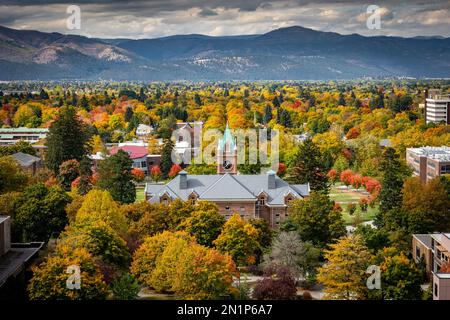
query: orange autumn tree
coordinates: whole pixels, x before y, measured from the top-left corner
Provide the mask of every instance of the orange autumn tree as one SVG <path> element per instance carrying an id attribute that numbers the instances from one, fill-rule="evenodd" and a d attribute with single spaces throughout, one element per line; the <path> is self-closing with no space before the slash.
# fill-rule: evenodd
<path id="1" fill-rule="evenodd" d="M 138 168 L 133 168 L 131 171 L 132 176 L 133 174 L 133 179 L 137 182 L 141 182 L 145 179 L 145 175 L 144 171 Z"/>

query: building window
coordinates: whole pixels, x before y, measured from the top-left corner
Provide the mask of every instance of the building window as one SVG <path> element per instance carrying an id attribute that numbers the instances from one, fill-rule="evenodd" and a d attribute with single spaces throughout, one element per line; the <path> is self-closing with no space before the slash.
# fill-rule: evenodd
<path id="1" fill-rule="evenodd" d="M 421 257 L 421 252 L 419 247 L 416 247 L 416 257 L 417 261 L 419 261 Z"/>
<path id="2" fill-rule="evenodd" d="M 438 296 L 438 287 L 437 283 L 434 283 L 434 294 L 437 298 Z"/>
<path id="3" fill-rule="evenodd" d="M 225 210 L 230 211 L 230 207 L 228 205 L 227 207 L 226 205 Z"/>
<path id="4" fill-rule="evenodd" d="M 450 173 L 450 165 L 445 165 L 441 166 L 441 174 L 443 174 Z"/>
<path id="5" fill-rule="evenodd" d="M 258 205 L 265 205 L 265 197 L 260 197 L 258 200 Z"/>
<path id="6" fill-rule="evenodd" d="M 141 163 L 141 167 L 147 167 L 147 165 L 146 161 L 142 161 Z"/>

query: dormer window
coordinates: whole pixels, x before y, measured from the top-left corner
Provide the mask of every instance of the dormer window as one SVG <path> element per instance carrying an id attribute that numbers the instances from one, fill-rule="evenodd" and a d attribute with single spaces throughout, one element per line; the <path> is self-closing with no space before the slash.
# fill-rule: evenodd
<path id="1" fill-rule="evenodd" d="M 258 196 L 257 204 L 260 206 L 264 206 L 266 204 L 267 198 L 268 196 L 266 192 L 262 191 L 261 192 Z"/>
<path id="2" fill-rule="evenodd" d="M 191 204 L 195 204 L 197 200 L 198 197 L 196 193 L 194 192 L 192 192 L 189 196 L 189 202 L 190 200 Z"/>
<path id="3" fill-rule="evenodd" d="M 289 192 L 285 197 L 285 202 L 286 206 L 288 204 L 293 200 L 294 200 L 294 195 L 293 197 L 292 193 Z"/>

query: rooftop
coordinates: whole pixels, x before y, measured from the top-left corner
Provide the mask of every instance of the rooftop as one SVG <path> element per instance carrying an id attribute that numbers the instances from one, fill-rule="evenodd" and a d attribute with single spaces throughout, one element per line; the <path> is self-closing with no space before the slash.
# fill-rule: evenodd
<path id="1" fill-rule="evenodd" d="M 111 149 L 110 154 L 112 155 L 116 154 L 119 150 L 122 150 L 128 153 L 131 159 L 135 159 L 139 158 L 146 157 L 148 153 L 148 151 L 147 147 L 143 146 L 129 145 L 123 145 L 125 146 L 120 146 L 114 147 Z"/>
<path id="2" fill-rule="evenodd" d="M 436 147 L 426 146 L 422 146 L 424 147 L 412 148 L 408 148 L 407 150 L 421 156 L 426 156 L 427 158 L 434 159 L 441 161 L 450 161 L 450 147 L 446 146 Z"/>
<path id="3" fill-rule="evenodd" d="M 224 175 L 219 174 L 207 175 L 186 175 L 186 188 L 180 188 L 180 175 L 179 175 L 166 184 L 147 183 L 146 188 L 146 192 L 150 197 L 150 202 L 158 202 L 159 197 L 166 193 L 173 199 L 178 198 L 186 201 L 194 191 L 198 196 L 199 200 L 220 201 L 238 200 L 249 201 L 255 201 L 259 195 L 263 192 L 268 195 L 267 204 L 269 205 L 281 206 L 285 204 L 284 197 L 290 194 L 298 198 L 302 198 L 309 195 L 309 184 L 295 185 L 291 185 L 274 174 L 274 187 L 269 189 L 268 179 L 268 175 L 233 175 L 228 173 Z"/>
<path id="4" fill-rule="evenodd" d="M 31 128 L 23 127 L 20 127 L 16 128 L 0 128 L 0 134 L 4 134 L 21 133 L 25 132 L 28 133 L 39 133 L 44 134 L 49 132 L 49 129 L 47 128 Z"/>
<path id="5" fill-rule="evenodd" d="M 18 162 L 20 166 L 25 167 L 27 167 L 31 165 L 36 162 L 40 161 L 40 158 L 38 157 L 27 154 L 21 152 L 17 152 L 19 153 L 12 154 L 11 157 Z"/>

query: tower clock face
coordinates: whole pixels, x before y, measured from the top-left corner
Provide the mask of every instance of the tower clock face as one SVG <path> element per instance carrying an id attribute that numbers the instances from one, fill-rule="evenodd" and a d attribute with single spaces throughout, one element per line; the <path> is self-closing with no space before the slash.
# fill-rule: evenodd
<path id="1" fill-rule="evenodd" d="M 223 168 L 226 170 L 228 170 L 232 169 L 233 164 L 230 162 L 232 161 L 226 160 L 223 163 Z"/>

